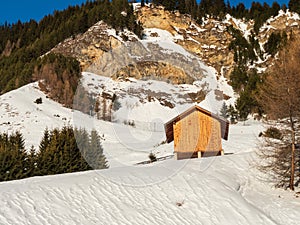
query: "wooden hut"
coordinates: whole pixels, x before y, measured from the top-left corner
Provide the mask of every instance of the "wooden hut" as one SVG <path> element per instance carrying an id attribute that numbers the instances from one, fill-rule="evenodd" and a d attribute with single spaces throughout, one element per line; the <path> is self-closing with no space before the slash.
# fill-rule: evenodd
<path id="1" fill-rule="evenodd" d="M 228 140 L 229 125 L 228 121 L 196 105 L 186 111 L 177 116 L 165 124 L 166 139 L 168 144 L 174 140 L 174 151 L 176 159 L 182 159 L 198 157 L 213 156 L 219 155 L 223 154 L 222 143 L 222 138 Z"/>

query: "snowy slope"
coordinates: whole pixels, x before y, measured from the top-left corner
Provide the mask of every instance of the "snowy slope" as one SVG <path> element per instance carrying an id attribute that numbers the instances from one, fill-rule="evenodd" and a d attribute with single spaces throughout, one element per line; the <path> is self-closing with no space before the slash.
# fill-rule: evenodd
<path id="1" fill-rule="evenodd" d="M 160 156 L 173 154 L 173 144 L 160 144 L 165 138 L 163 131 L 155 131 L 127 126 L 121 123 L 112 123 L 102 121 L 76 111 L 72 111 L 49 99 L 37 88 L 37 82 L 0 96 L 0 132 L 22 131 L 27 141 L 26 146 L 38 145 L 45 127 L 52 128 L 69 124 L 90 130 L 94 128 L 103 136 L 104 152 L 110 164 L 110 169 L 103 171 L 94 171 L 54 176 L 38 177 L 23 180 L 0 183 L 2 207 L 0 209 L 0 224 L 191 224 L 294 224 L 299 219 L 298 210 L 300 203 L 293 193 L 273 189 L 271 184 L 265 181 L 255 168 L 257 157 L 255 153 L 258 133 L 264 129 L 263 125 L 251 120 L 244 125 L 240 124 L 230 126 L 229 141 L 222 141 L 227 156 L 178 161 L 171 159 L 144 166 L 134 166 L 135 163 L 148 159 L 149 152 L 153 152 Z M 153 122 L 160 115 L 160 123 L 165 122 L 189 105 L 181 104 L 178 92 L 198 90 L 196 85 L 172 85 L 156 81 L 140 81 L 116 82 L 109 78 L 87 73 L 83 73 L 83 84 L 88 85 L 91 91 L 99 90 L 98 85 L 108 90 L 126 93 L 130 90 L 142 88 L 157 92 L 164 91 L 173 97 L 177 108 L 170 109 L 155 101 L 137 105 L 131 112 L 124 106 L 123 112 L 115 115 L 120 118 L 125 112 L 144 122 Z M 44 100 L 40 106 L 33 102 L 40 97 Z M 125 95 L 121 102 L 133 99 Z M 144 113 L 147 109 L 148 117 Z"/>
<path id="2" fill-rule="evenodd" d="M 64 126 L 69 124 L 78 127 L 84 127 L 88 130 L 95 129 L 104 137 L 103 142 L 105 153 L 109 161 L 111 167 L 122 166 L 125 162 L 129 165 L 142 161 L 147 160 L 149 152 L 153 152 L 160 156 L 169 155 L 173 153 L 173 148 L 171 144 L 166 148 L 162 148 L 159 144 L 165 140 L 164 127 L 164 123 L 193 105 L 189 95 L 196 92 L 203 90 L 208 93 L 205 99 L 200 105 L 217 113 L 223 101 L 216 100 L 215 90 L 220 88 L 224 89 L 224 93 L 233 95 L 231 87 L 224 81 L 222 85 L 222 79 L 217 80 L 213 74 L 191 84 L 175 85 L 169 84 L 165 82 L 152 80 L 137 80 L 132 78 L 127 81 L 117 81 L 107 77 L 85 72 L 82 79 L 83 84 L 89 92 L 97 95 L 103 92 L 112 93 L 116 93 L 121 104 L 121 108 L 113 114 L 115 123 L 105 122 L 81 113 L 68 109 L 46 97 L 44 93 L 39 90 L 37 83 L 30 84 L 0 96 L 0 132 L 7 132 L 20 131 L 24 136 L 27 150 L 33 144 L 37 150 L 45 128 L 51 129 Z M 125 125 L 123 121 L 134 121 L 135 128 Z M 161 102 L 167 101 L 174 105 L 172 109 Z M 33 102 L 38 98 L 42 98 L 43 104 L 38 104 Z M 154 100 L 148 101 L 148 96 L 152 96 Z"/>
<path id="3" fill-rule="evenodd" d="M 59 104 L 47 98 L 45 94 L 39 90 L 37 83 L 33 83 L 20 88 L 0 96 L 0 131 L 5 132 L 20 131 L 24 136 L 27 141 L 25 146 L 29 147 L 32 145 L 37 146 L 46 126 L 50 129 L 63 126 L 71 121 L 71 110 L 63 107 Z M 35 104 L 34 101 L 41 96 L 43 103 L 41 104 Z"/>
<path id="4" fill-rule="evenodd" d="M 37 83 L 33 83 L 0 96 L 0 132 L 6 132 L 10 133 L 15 131 L 19 131 L 24 135 L 26 148 L 29 149 L 32 144 L 37 150 L 45 128 L 51 129 L 61 127 L 65 125 L 71 125 L 75 127 L 83 127 L 89 130 L 96 129 L 99 133 L 104 138 L 102 142 L 105 150 L 104 150 L 111 167 L 127 164 L 131 165 L 138 162 L 143 161 L 148 159 L 149 152 L 153 151 L 159 155 L 167 155 L 172 154 L 173 150 L 171 145 L 162 151 L 157 146 L 165 139 L 165 135 L 163 131 L 157 132 L 145 131 L 145 129 L 138 129 L 122 124 L 111 123 L 99 120 L 82 113 L 68 109 L 46 97 L 46 95 L 38 89 Z M 35 99 L 42 97 L 43 103 L 39 104 L 34 103 Z"/>
<path id="5" fill-rule="evenodd" d="M 258 173 L 252 165 L 256 157 L 254 153 L 256 135 L 263 126 L 253 123 L 247 127 L 239 124 L 231 127 L 230 140 L 225 147 L 228 153 L 232 149 L 236 154 L 219 157 L 177 161 L 169 160 L 145 166 L 126 167 L 54 176 L 38 177 L 17 181 L 0 183 L 2 207 L 0 209 L 0 223 L 4 225 L 9 224 L 137 224 L 240 224 L 295 224 L 299 217 L 299 210 L 300 202 L 291 193 L 273 189 L 270 184 L 257 178 Z"/>

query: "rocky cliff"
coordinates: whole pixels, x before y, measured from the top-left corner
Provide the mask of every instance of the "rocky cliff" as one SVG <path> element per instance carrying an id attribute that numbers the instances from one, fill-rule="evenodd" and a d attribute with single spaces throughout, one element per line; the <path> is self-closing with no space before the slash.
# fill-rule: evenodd
<path id="1" fill-rule="evenodd" d="M 144 36 L 143 40 L 138 39 L 135 35 L 127 31 L 117 32 L 101 21 L 96 24 L 85 33 L 69 38 L 55 47 L 52 51 L 62 53 L 66 55 L 75 57 L 80 61 L 83 71 L 87 71 L 106 76 L 121 77 L 128 76 L 140 79 L 147 77 L 160 80 L 167 79 L 174 83 L 188 83 L 203 76 L 203 69 L 198 63 L 192 62 L 197 59 L 216 69 L 217 76 L 223 75 L 228 78 L 232 69 L 235 64 L 234 59 L 234 54 L 228 47 L 233 38 L 228 31 L 228 27 L 232 26 L 240 31 L 247 40 L 253 30 L 254 21 L 239 20 L 227 15 L 222 21 L 208 17 L 204 18 L 202 24 L 198 24 L 193 21 L 189 15 L 183 15 L 178 12 L 170 12 L 161 7 L 136 7 L 139 22 L 143 23 L 144 31 Z M 278 16 L 269 19 L 261 28 L 257 37 L 262 50 L 270 35 L 274 32 L 285 31 L 289 35 L 298 35 L 300 31 L 300 20 L 298 15 L 288 12 L 281 11 Z M 166 42 L 166 38 L 175 48 L 181 47 L 190 53 L 188 57 L 179 51 L 172 51 L 162 44 Z M 272 63 L 273 58 L 266 55 L 256 63 L 257 66 L 265 68 Z"/>

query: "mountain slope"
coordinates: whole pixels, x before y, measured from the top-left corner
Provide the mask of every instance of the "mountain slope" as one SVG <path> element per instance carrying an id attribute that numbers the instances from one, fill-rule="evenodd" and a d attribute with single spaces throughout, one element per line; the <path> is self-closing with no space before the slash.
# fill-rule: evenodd
<path id="1" fill-rule="evenodd" d="M 178 46 L 180 46 L 207 65 L 214 67 L 218 76 L 222 75 L 228 79 L 233 68 L 236 64 L 234 57 L 234 51 L 228 47 L 235 37 L 229 30 L 231 26 L 239 31 L 246 40 L 251 44 L 253 36 L 259 45 L 259 51 L 265 52 L 264 45 L 268 40 L 272 33 L 285 32 L 288 37 L 292 36 L 298 36 L 300 32 L 300 20 L 299 15 L 288 10 L 285 12 L 280 10 L 277 16 L 269 18 L 260 29 L 257 35 L 254 32 L 254 20 L 237 19 L 228 14 L 222 19 L 216 19 L 210 16 L 203 17 L 201 24 L 197 24 L 189 15 L 181 14 L 178 11 L 172 12 L 166 10 L 162 7 L 140 7 L 140 4 L 135 4 L 137 18 L 144 28 L 144 37 L 140 39 L 130 31 L 126 30 L 117 32 L 105 23 L 101 21 L 97 23 L 86 32 L 77 36 L 78 37 L 68 39 L 56 46 L 52 51 L 61 53 L 75 57 L 81 62 L 84 71 L 94 72 L 101 75 L 101 71 L 98 67 L 98 61 L 103 60 L 103 54 L 114 51 L 121 47 L 126 55 L 124 48 L 134 48 L 140 44 L 145 39 L 153 38 L 161 41 L 165 41 L 163 37 L 154 30 L 161 30 L 168 32 L 168 36 L 172 38 L 172 42 Z M 270 65 L 274 59 L 267 52 L 262 56 L 259 52 L 255 52 L 258 58 L 254 64 L 258 67 L 265 69 Z M 136 58 L 135 61 L 145 61 L 150 54 L 158 54 L 157 49 L 150 49 L 150 51 L 134 50 L 130 50 L 131 58 Z M 123 62 L 123 58 L 116 58 L 116 61 Z M 160 61 L 160 57 L 153 59 Z M 179 66 L 173 62 L 172 66 Z M 165 58 L 171 57 L 164 54 Z M 126 65 L 131 63 L 126 61 Z M 139 59 L 140 54 L 143 58 Z"/>
<path id="2" fill-rule="evenodd" d="M 143 40 L 126 29 L 119 33 L 101 21 L 97 23 L 86 32 L 66 40 L 55 47 L 52 51 L 76 57 L 80 62 L 84 70 L 81 82 L 95 104 L 90 106 L 89 115 L 66 108 L 48 98 L 38 87 L 36 82 L 0 96 L 0 132 L 21 131 L 25 137 L 27 150 L 33 144 L 37 149 L 45 127 L 50 129 L 69 124 L 78 127 L 84 127 L 88 130 L 95 129 L 99 132 L 104 150 L 110 169 L 103 171 L 94 171 L 54 176 L 37 177 L 16 181 L 0 183 L 1 197 L 0 224 L 244 224 L 294 224 L 299 220 L 298 213 L 300 204 L 296 194 L 272 188 L 273 184 L 255 168 L 258 158 L 256 154 L 258 134 L 265 129 L 260 122 L 251 120 L 243 124 L 230 125 L 229 141 L 222 142 L 226 156 L 178 161 L 171 159 L 141 166 L 135 164 L 147 160 L 150 152 L 158 156 L 172 156 L 174 148 L 173 143 L 165 144 L 165 136 L 163 124 L 195 103 L 217 114 L 223 103 L 234 104 L 236 96 L 226 78 L 233 65 L 233 54 L 227 47 L 232 38 L 227 31 L 227 27 L 231 25 L 242 32 L 243 37 L 249 38 L 253 24 L 227 16 L 223 22 L 208 17 L 201 26 L 194 24 L 188 16 L 168 12 L 161 8 L 144 8 L 137 14 L 145 27 Z M 282 13 L 277 17 L 272 18 L 262 27 L 259 41 L 261 48 L 272 31 L 283 29 L 299 30 L 299 18 L 296 14 Z M 111 112 L 111 121 L 101 121 L 101 113 L 93 111 L 96 107 L 96 100 L 99 109 L 113 108 L 112 103 L 114 98 L 118 99 L 119 106 Z M 269 63 L 270 56 L 264 55 L 265 59 L 254 63 L 264 70 Z M 42 98 L 42 104 L 35 104 L 37 98 Z M 282 21 L 282 26 L 276 27 L 277 20 Z M 81 96 L 78 90 L 75 100 Z"/>

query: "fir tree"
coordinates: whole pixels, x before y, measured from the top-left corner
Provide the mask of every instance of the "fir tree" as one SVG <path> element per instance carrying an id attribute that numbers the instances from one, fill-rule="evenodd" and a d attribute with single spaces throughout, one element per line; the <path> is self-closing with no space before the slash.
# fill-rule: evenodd
<path id="1" fill-rule="evenodd" d="M 100 137 L 96 130 L 92 130 L 90 136 L 90 142 L 89 151 L 88 151 L 86 156 L 90 157 L 89 158 L 89 160 L 87 160 L 90 166 L 95 169 L 102 169 L 107 168 L 107 163 L 105 158 L 103 154 L 103 149 L 101 143 Z"/>
<path id="2" fill-rule="evenodd" d="M 27 177 L 26 170 L 26 166 L 25 162 L 27 157 L 24 145 L 24 140 L 22 134 L 18 132 L 15 133 L 10 135 L 4 134 L 0 135 L 0 181 L 5 181 L 17 179 L 21 179 Z"/>
<path id="3" fill-rule="evenodd" d="M 299 14 L 300 14 L 300 0 L 290 0 L 288 4 L 289 10 L 293 12 L 295 12 Z"/>
<path id="4" fill-rule="evenodd" d="M 228 108 L 225 102 L 223 102 L 222 107 L 220 111 L 220 114 L 223 118 L 227 119 L 229 117 L 228 112 Z"/>
<path id="5" fill-rule="evenodd" d="M 228 113 L 230 120 L 231 123 L 235 123 L 238 117 L 238 113 L 234 107 L 235 106 L 230 105 L 228 111 Z"/>
<path id="6" fill-rule="evenodd" d="M 36 175 L 36 168 L 37 162 L 36 151 L 34 147 L 35 146 L 31 146 L 29 153 L 27 153 L 27 157 L 25 162 L 26 176 L 27 177 L 31 177 Z"/>

